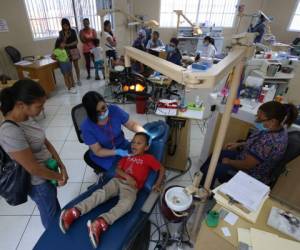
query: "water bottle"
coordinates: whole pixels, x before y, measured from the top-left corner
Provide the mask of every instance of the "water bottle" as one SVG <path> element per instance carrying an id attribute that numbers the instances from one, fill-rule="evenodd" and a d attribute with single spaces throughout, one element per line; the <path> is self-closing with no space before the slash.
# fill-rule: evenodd
<path id="1" fill-rule="evenodd" d="M 59 172 L 58 168 L 58 164 L 56 160 L 52 158 L 48 159 L 45 163 L 45 164 L 47 167 L 47 168 L 56 172 Z M 57 180 L 49 180 L 49 182 L 55 186 L 59 185 L 58 184 Z"/>
<path id="2" fill-rule="evenodd" d="M 195 103 L 196 108 L 200 108 L 202 103 L 201 102 L 200 97 L 198 96 L 196 96 Z"/>

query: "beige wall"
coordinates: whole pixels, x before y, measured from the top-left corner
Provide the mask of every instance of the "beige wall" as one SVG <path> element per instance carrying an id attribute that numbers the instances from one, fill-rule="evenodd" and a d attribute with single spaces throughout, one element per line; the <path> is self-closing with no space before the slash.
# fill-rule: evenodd
<path id="1" fill-rule="evenodd" d="M 149 17 L 159 21 L 160 5 L 160 0 L 145 1 L 139 0 L 133 0 L 134 2 L 134 13 L 138 15 L 145 15 Z M 252 13 L 261 8 L 263 4 L 264 0 L 241 0 L 241 3 L 245 4 L 247 12 Z M 176 28 L 160 28 L 156 29 L 160 32 L 161 37 L 163 41 L 167 42 L 172 36 L 176 35 Z M 232 28 L 227 28 L 224 31 L 225 43 L 229 45 L 231 38 L 232 34 L 236 31 Z M 245 19 L 241 21 L 240 31 L 245 30 L 246 30 L 249 24 L 249 20 Z"/>
<path id="2" fill-rule="evenodd" d="M 9 27 L 9 32 L 0 33 L 0 74 L 4 73 L 9 75 L 13 78 L 17 78 L 16 72 L 10 60 L 4 50 L 7 45 L 13 46 L 20 50 L 22 56 L 31 55 L 42 55 L 51 53 L 56 39 L 50 39 L 34 41 L 32 35 L 24 2 L 24 0 L 0 0 L 0 18 L 6 19 Z M 130 44 L 130 36 L 132 29 L 127 28 L 127 18 L 122 14 L 117 13 L 115 16 L 115 25 L 116 23 L 115 31 L 118 42 L 118 47 L 122 48 L 124 46 Z M 130 12 L 130 2 L 133 0 L 115 0 L 114 5 L 117 8 Z M 84 62 L 81 58 L 81 67 L 84 68 Z"/>
<path id="3" fill-rule="evenodd" d="M 23 56 L 28 55 L 41 55 L 51 53 L 54 43 L 54 39 L 50 39 L 37 41 L 33 41 L 32 35 L 25 8 L 24 0 L 0 0 L 0 18 L 6 19 L 9 27 L 9 32 L 0 33 L 0 74 L 4 72 L 16 78 L 16 76 L 14 68 L 4 52 L 3 48 L 8 45 L 14 46 L 20 50 Z M 296 0 L 241 0 L 246 6 L 246 13 L 252 13 L 259 9 L 263 9 L 266 13 L 275 17 L 275 20 L 272 24 L 272 31 L 282 42 L 290 42 L 298 33 L 287 31 L 287 27 L 296 2 Z M 154 19 L 159 20 L 160 0 L 115 0 L 115 7 L 135 14 L 146 15 Z M 122 13 L 115 14 L 116 26 L 115 33 L 117 37 L 119 48 L 131 43 L 135 36 L 135 28 L 127 28 L 127 19 Z M 176 33 L 176 28 L 158 28 L 161 34 L 161 38 L 166 42 Z M 228 44 L 235 29 L 224 29 L 225 43 Z M 249 19 L 245 18 L 241 24 L 240 31 L 246 30 L 249 24 Z"/>
<path id="4" fill-rule="evenodd" d="M 8 24 L 9 32 L 0 32 L 0 73 L 3 72 L 10 75 L 12 77 L 16 77 L 16 73 L 9 59 L 3 49 L 5 46 L 10 45 L 18 48 L 23 56 L 30 55 L 41 55 L 51 53 L 52 47 L 53 49 L 54 40 L 52 39 L 37 41 L 33 41 L 33 39 L 30 27 L 28 20 L 24 2 L 23 0 L 0 0 L 1 4 L 0 13 L 0 18 L 6 19 Z"/>
<path id="5" fill-rule="evenodd" d="M 297 2 L 297 0 L 266 0 L 264 4 L 263 9 L 265 13 L 275 18 L 273 22 L 271 23 L 271 27 L 272 33 L 276 36 L 277 40 L 287 43 L 291 43 L 298 34 L 299 37 L 299 32 L 294 32 L 288 31 L 288 27 L 292 16 L 295 10 Z"/>
<path id="6" fill-rule="evenodd" d="M 278 38 L 278 40 L 285 42 L 291 42 L 297 34 L 296 32 L 289 32 L 287 29 L 290 19 L 296 4 L 297 0 L 241 0 L 240 3 L 245 4 L 246 8 L 246 13 L 250 14 L 255 12 L 260 9 L 266 12 L 266 14 L 273 16 L 275 19 L 271 26 L 273 32 Z M 153 18 L 159 21 L 160 0 L 145 1 L 141 0 L 134 0 L 134 14 L 145 15 L 151 18 Z M 159 28 L 157 29 L 160 33 L 161 37 L 164 41 L 168 41 L 172 35 L 176 35 L 176 28 Z M 236 30 L 233 28 L 226 28 L 224 31 L 225 44 L 229 44 L 232 36 Z M 241 32 L 245 31 L 248 27 L 250 22 L 250 18 L 243 18 L 240 27 L 239 31 Z"/>

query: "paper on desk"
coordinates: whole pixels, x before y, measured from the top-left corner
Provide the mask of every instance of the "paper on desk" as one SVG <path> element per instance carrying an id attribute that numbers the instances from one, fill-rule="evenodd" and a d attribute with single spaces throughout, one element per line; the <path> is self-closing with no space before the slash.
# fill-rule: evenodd
<path id="1" fill-rule="evenodd" d="M 251 211 L 257 211 L 261 204 L 264 198 L 269 194 L 270 190 L 268 186 L 243 172 L 239 171 L 231 180 L 223 185 L 220 189 L 221 192 L 231 197 L 235 200 L 242 204 L 243 206 Z"/>
<path id="2" fill-rule="evenodd" d="M 278 236 L 274 234 L 252 228 L 250 229 L 251 235 L 251 239 L 253 247 L 253 250 L 264 250 L 268 249 L 277 250 L 300 250 L 300 243 L 295 241 L 287 240 Z"/>
<path id="3" fill-rule="evenodd" d="M 251 233 L 249 229 L 239 228 L 237 229 L 238 233 L 238 242 L 241 243 L 247 244 L 248 246 L 252 246 L 251 235 Z"/>
<path id="4" fill-rule="evenodd" d="M 155 113 L 158 115 L 169 116 L 176 116 L 177 113 L 177 109 L 161 108 L 157 108 Z"/>
<path id="5" fill-rule="evenodd" d="M 231 212 L 229 212 L 224 219 L 226 222 L 233 226 L 237 221 L 239 217 L 233 213 Z"/>
<path id="6" fill-rule="evenodd" d="M 221 229 L 225 237 L 230 237 L 231 235 L 229 228 L 225 227 L 222 227 Z"/>
<path id="7" fill-rule="evenodd" d="M 180 112 L 179 110 L 178 115 L 178 116 L 186 118 L 195 119 L 199 119 L 199 120 L 203 119 L 203 115 L 204 113 L 203 111 L 191 110 L 188 109 L 184 112 Z"/>
<path id="8" fill-rule="evenodd" d="M 32 62 L 24 60 L 22 60 L 16 63 L 15 64 L 15 65 L 19 65 L 24 66 L 32 64 Z"/>
<path id="9" fill-rule="evenodd" d="M 264 197 L 264 198 L 258 209 L 259 210 L 257 210 L 253 212 L 247 213 L 238 207 L 233 204 L 230 204 L 226 198 L 219 194 L 219 189 L 225 184 L 221 184 L 223 185 L 219 186 L 213 190 L 215 201 L 216 199 L 216 202 L 225 208 L 235 213 L 250 222 L 255 223 L 265 202 L 268 198 L 268 196 Z"/>

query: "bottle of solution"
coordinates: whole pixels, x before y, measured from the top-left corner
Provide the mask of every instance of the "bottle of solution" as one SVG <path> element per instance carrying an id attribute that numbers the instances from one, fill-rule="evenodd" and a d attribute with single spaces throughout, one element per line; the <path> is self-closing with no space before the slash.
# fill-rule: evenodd
<path id="1" fill-rule="evenodd" d="M 266 96 L 269 90 L 269 89 L 268 85 L 265 85 L 262 89 L 258 98 L 258 102 L 263 103 Z"/>
<path id="2" fill-rule="evenodd" d="M 195 106 L 196 108 L 200 108 L 202 103 L 199 96 L 196 96 L 195 102 Z"/>
<path id="3" fill-rule="evenodd" d="M 273 101 L 276 93 L 276 86 L 274 85 L 272 85 L 267 92 L 266 97 L 265 95 L 264 102 L 266 102 Z"/>

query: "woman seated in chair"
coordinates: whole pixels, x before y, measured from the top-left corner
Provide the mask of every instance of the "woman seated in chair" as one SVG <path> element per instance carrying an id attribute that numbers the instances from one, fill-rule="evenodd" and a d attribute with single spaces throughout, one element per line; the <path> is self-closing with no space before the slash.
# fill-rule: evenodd
<path id="1" fill-rule="evenodd" d="M 283 104 L 273 101 L 271 101 L 263 104 L 259 107 L 255 124 L 257 130 L 250 135 L 246 142 L 240 143 L 230 143 L 226 145 L 220 156 L 212 182 L 211 187 L 214 187 L 215 180 L 217 179 L 222 183 L 227 182 L 237 171 L 241 170 L 252 176 L 265 184 L 269 185 L 270 181 L 272 168 L 283 156 L 286 150 L 288 142 L 288 138 L 286 128 L 290 126 L 294 122 L 297 117 L 298 112 L 296 107 L 291 104 Z M 203 185 L 207 174 L 211 157 L 203 165 L 201 169 L 203 176 L 200 184 Z M 236 151 L 239 146 L 243 148 L 241 152 Z"/>
<path id="2" fill-rule="evenodd" d="M 138 132 L 146 132 L 142 126 L 129 118 L 129 114 L 117 106 L 115 105 L 108 105 L 100 94 L 94 91 L 90 91 L 83 96 L 82 103 L 87 113 L 87 117 L 81 125 L 81 130 L 85 144 L 90 147 L 89 158 L 96 166 L 105 170 L 108 170 L 114 167 L 120 157 L 128 156 L 128 151 L 130 148 L 130 142 L 124 137 L 124 133 L 122 130 L 122 126 L 124 126 L 131 131 L 135 133 Z M 96 172 L 100 170 L 95 168 Z"/>

